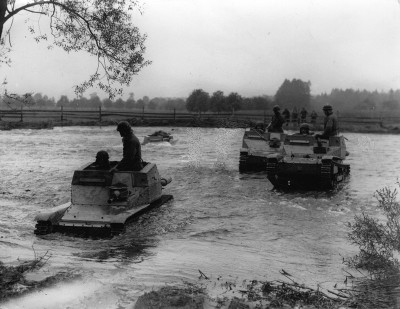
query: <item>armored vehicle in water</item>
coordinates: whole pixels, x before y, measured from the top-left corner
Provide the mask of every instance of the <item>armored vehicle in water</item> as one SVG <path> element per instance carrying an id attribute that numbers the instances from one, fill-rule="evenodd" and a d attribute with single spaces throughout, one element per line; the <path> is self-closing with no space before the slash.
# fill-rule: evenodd
<path id="1" fill-rule="evenodd" d="M 74 172 L 72 180 L 71 193 L 71 201 L 45 212 L 38 214 L 35 219 L 37 223 L 34 233 L 40 235 L 59 232 L 77 235 L 99 236 L 104 237 L 117 235 L 124 231 L 128 222 L 137 216 L 150 209 L 161 205 L 172 199 L 172 195 L 162 195 L 162 188 L 170 183 L 171 179 L 160 178 L 156 164 L 146 163 L 141 171 L 114 171 L 110 170 L 119 162 L 111 161 L 109 168 L 99 169 L 93 162 Z"/>
<path id="2" fill-rule="evenodd" d="M 282 133 L 272 133 L 260 131 L 254 128 L 245 131 L 242 142 L 242 146 L 240 150 L 239 167 L 239 172 L 259 172 L 266 171 L 267 163 L 267 156 L 271 154 L 278 154 L 282 152 L 283 148 L 283 142 L 285 138 L 286 134 Z"/>
<path id="3" fill-rule="evenodd" d="M 170 134 L 161 130 L 159 131 L 157 131 L 150 135 L 145 136 L 143 141 L 142 145 L 144 145 L 148 143 L 167 142 L 172 142 L 173 138 L 174 137 Z"/>
<path id="4" fill-rule="evenodd" d="M 327 140 L 321 139 L 317 140 L 313 135 L 294 134 L 285 136 L 283 147 L 283 152 L 279 153 L 271 154 L 267 156 L 267 176 L 270 182 L 277 188 L 309 188 L 327 190 L 336 188 L 337 184 L 343 181 L 350 174 L 350 165 L 344 163 L 347 153 L 344 136 L 332 136 Z"/>

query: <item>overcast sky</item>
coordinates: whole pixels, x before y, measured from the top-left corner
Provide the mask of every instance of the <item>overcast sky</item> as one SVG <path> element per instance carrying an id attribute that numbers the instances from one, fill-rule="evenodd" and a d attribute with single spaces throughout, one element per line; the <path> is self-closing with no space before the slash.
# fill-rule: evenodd
<path id="1" fill-rule="evenodd" d="M 285 78 L 291 79 L 296 78 L 311 82 L 312 94 L 330 92 L 332 88 L 347 88 L 386 91 L 390 89 L 400 89 L 400 3 L 396 0 L 147 0 L 143 2 L 144 13 L 134 22 L 148 35 L 146 57 L 153 62 L 134 78 L 133 83 L 125 91 L 124 98 L 128 97 L 128 92 L 134 92 L 136 100 L 146 95 L 150 97 L 187 97 L 193 89 L 201 88 L 210 93 L 221 89 L 226 94 L 237 92 L 243 96 L 274 95 Z M 65 94 L 74 98 L 73 87 L 95 70 L 95 60 L 81 55 L 67 54 L 58 49 L 47 50 L 45 44 L 36 44 L 25 31 L 24 16 L 14 19 L 12 63 L 11 68 L 0 66 L 0 78 L 7 78 L 9 91 L 21 92 L 40 92 L 56 99 Z M 106 96 L 99 90 L 93 90 L 84 94 L 88 97 L 91 92 L 96 92 L 102 97 Z"/>

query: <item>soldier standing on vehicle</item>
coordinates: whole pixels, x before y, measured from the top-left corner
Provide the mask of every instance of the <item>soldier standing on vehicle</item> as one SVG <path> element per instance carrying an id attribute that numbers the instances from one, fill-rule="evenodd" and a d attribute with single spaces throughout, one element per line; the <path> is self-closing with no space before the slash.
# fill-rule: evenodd
<path id="1" fill-rule="evenodd" d="M 292 123 L 294 124 L 298 124 L 298 111 L 296 107 L 294 107 L 292 111 Z"/>
<path id="2" fill-rule="evenodd" d="M 328 104 L 323 107 L 324 115 L 325 113 L 324 124 L 324 130 L 322 134 L 317 134 L 314 136 L 318 139 L 320 138 L 323 139 L 329 139 L 330 136 L 336 136 L 338 133 L 338 122 L 337 118 L 333 113 L 333 109 L 331 105 Z"/>
<path id="3" fill-rule="evenodd" d="M 121 121 L 117 126 L 117 130 L 120 134 L 122 138 L 123 146 L 123 157 L 116 167 L 113 168 L 112 171 L 138 171 L 143 168 L 141 154 L 141 147 L 140 143 L 138 139 L 134 134 L 130 125 L 127 121 Z"/>
<path id="4" fill-rule="evenodd" d="M 282 114 L 284 117 L 286 124 L 286 126 L 288 126 L 290 121 L 290 111 L 286 108 L 285 108 L 282 113 Z"/>
<path id="5" fill-rule="evenodd" d="M 311 119 L 311 122 L 314 126 L 316 124 L 317 114 L 314 110 L 313 110 L 310 115 Z"/>
<path id="6" fill-rule="evenodd" d="M 308 113 L 306 109 L 305 110 L 304 106 L 300 112 L 301 118 L 301 123 L 305 123 L 306 122 L 306 118 Z"/>
<path id="7" fill-rule="evenodd" d="M 274 116 L 273 114 L 272 119 L 270 123 L 267 128 L 268 132 L 272 132 L 283 133 L 283 131 L 282 127 L 285 121 L 280 113 L 280 107 L 277 105 L 276 104 L 273 108 Z"/>

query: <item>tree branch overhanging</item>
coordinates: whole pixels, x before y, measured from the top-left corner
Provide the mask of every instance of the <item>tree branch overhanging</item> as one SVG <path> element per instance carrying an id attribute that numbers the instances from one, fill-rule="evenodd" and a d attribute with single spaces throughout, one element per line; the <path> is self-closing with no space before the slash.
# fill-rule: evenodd
<path id="1" fill-rule="evenodd" d="M 116 88 L 114 84 L 129 85 L 133 77 L 145 66 L 149 65 L 150 61 L 144 59 L 146 35 L 140 34 L 139 29 L 132 24 L 130 12 L 137 4 L 136 0 L 49 0 L 31 2 L 16 9 L 9 9 L 9 13 L 0 20 L 1 28 L 7 20 L 22 11 L 43 16 L 47 15 L 49 19 L 49 33 L 53 40 L 53 45 L 60 47 L 67 52 L 74 51 L 84 51 L 98 58 L 98 65 L 95 73 L 89 76 L 88 80 L 75 87 L 77 96 L 87 89 L 96 85 L 107 92 L 110 98 L 121 92 L 121 88 Z M 47 40 L 48 36 L 44 34 L 35 37 L 35 41 Z M 36 33 L 32 25 L 32 34 Z M 35 6 L 38 10 L 31 10 Z M 0 0 L 0 5 L 5 0 Z M 100 74 L 99 69 L 104 73 Z"/>

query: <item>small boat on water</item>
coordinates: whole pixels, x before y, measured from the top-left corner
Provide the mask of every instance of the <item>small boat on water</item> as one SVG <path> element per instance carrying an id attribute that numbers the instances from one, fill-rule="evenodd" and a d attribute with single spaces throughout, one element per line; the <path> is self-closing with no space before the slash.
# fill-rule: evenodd
<path id="1" fill-rule="evenodd" d="M 165 131 L 159 130 L 150 135 L 145 136 L 143 141 L 142 145 L 144 145 L 148 143 L 168 142 L 172 142 L 173 140 L 173 136 Z"/>
<path id="2" fill-rule="evenodd" d="M 97 167 L 95 163 L 86 164 L 82 169 L 76 170 L 73 175 L 71 189 L 71 201 L 45 212 L 40 213 L 35 217 L 36 225 L 34 234 L 41 235 L 58 232 L 82 236 L 96 236 L 105 237 L 117 235 L 125 231 L 126 226 L 130 221 L 144 212 L 159 206 L 172 199 L 172 195 L 162 195 L 162 188 L 170 183 L 171 179 L 161 178 L 156 165 L 148 162 L 141 171 L 111 171 L 112 167 L 116 165 L 118 161 L 112 161 L 105 169 Z"/>

